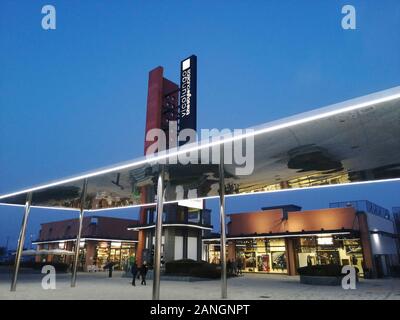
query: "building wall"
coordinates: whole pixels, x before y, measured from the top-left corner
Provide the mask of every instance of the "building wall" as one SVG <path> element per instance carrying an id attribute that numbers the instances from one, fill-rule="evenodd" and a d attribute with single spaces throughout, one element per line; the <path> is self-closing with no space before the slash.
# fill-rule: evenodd
<path id="1" fill-rule="evenodd" d="M 363 250 L 363 254 L 365 269 L 370 270 L 371 274 L 370 273 L 371 278 L 376 276 L 375 267 L 372 250 L 371 241 L 368 225 L 367 216 L 363 213 L 359 213 L 358 216 L 360 236 L 360 238 Z"/>
<path id="2" fill-rule="evenodd" d="M 312 231 L 331 230 L 349 229 L 358 230 L 358 221 L 356 215 L 355 209 L 351 208 L 335 208 L 333 209 L 327 209 L 289 212 L 287 221 L 283 219 L 283 212 L 281 209 L 269 210 L 245 213 L 235 214 L 230 215 L 230 222 L 228 225 L 228 234 L 231 236 L 235 235 L 248 234 L 246 235 L 257 233 L 257 234 L 276 233 Z"/>
<path id="3" fill-rule="evenodd" d="M 397 246 L 395 240 L 395 239 L 386 235 L 376 234 L 378 233 L 375 233 L 371 234 L 371 239 L 372 253 L 375 254 L 379 254 L 396 255 L 397 253 Z"/>
<path id="4" fill-rule="evenodd" d="M 231 235 L 252 234 L 257 233 L 261 234 L 270 232 L 275 233 L 286 232 L 285 222 L 281 220 L 283 212 L 280 208 L 275 210 L 260 211 L 236 214 L 229 215 L 230 219 L 228 226 L 228 234 Z"/>
<path id="5" fill-rule="evenodd" d="M 395 228 L 395 226 L 392 220 L 389 220 L 379 216 L 370 213 L 366 213 L 368 221 L 369 229 L 371 231 L 375 230 L 373 229 L 379 229 L 377 230 L 382 231 L 393 234 L 396 233 Z"/>
<path id="6" fill-rule="evenodd" d="M 378 231 L 382 231 L 385 233 L 372 233 L 370 237 L 372 253 L 374 255 L 388 255 L 390 260 L 390 264 L 398 264 L 398 245 L 395 237 L 396 231 L 395 223 L 391 220 L 385 219 L 379 216 L 370 213 L 366 213 L 366 217 L 368 222 L 368 230 L 371 232 Z M 390 270 L 385 270 L 387 274 Z M 386 266 L 386 260 L 384 264 Z"/>
<path id="7" fill-rule="evenodd" d="M 326 209 L 312 210 L 293 212 L 289 212 L 288 217 L 288 231 L 291 232 L 314 231 L 320 231 L 321 229 L 328 230 L 334 230 L 347 229 L 358 230 L 359 228 L 356 216 L 356 212 L 354 208 L 336 208 L 334 209 Z"/>
<path id="8" fill-rule="evenodd" d="M 116 239 L 137 240 L 137 232 L 127 230 L 127 226 L 135 225 L 139 222 L 136 220 L 125 219 L 106 217 L 93 217 L 85 217 L 83 220 L 81 237 L 95 237 L 111 239 Z M 76 238 L 79 226 L 79 219 L 70 219 L 59 221 L 41 224 L 41 230 L 39 236 L 39 241 L 65 239 L 69 239 Z M 97 223 L 92 223 L 94 218 L 97 219 Z"/>

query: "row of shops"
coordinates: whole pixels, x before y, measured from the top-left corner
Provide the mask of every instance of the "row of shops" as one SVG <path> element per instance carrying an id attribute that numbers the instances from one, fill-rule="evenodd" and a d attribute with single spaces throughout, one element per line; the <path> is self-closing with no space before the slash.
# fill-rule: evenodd
<path id="1" fill-rule="evenodd" d="M 361 202 L 360 208 L 355 201 L 350 205 L 346 203 L 336 203 L 325 209 L 302 211 L 300 207 L 291 205 L 264 208 L 260 211 L 230 214 L 227 226 L 227 260 L 238 263 L 244 272 L 296 275 L 298 267 L 333 264 L 356 266 L 360 276 L 377 277 L 390 275 L 393 267 L 399 265 L 399 239 L 394 220 L 386 210 L 378 210 L 375 204 Z M 135 259 L 140 263 L 146 261 L 151 267 L 154 244 L 154 226 L 153 218 L 141 225 L 137 220 L 132 220 L 103 217 L 88 217 L 84 219 L 79 259 L 79 268 L 86 271 L 100 270 L 109 262 L 113 262 L 116 268 L 122 270 Z M 166 215 L 164 223 L 162 242 L 162 262 L 183 259 L 203 260 L 216 264 L 220 263 L 220 249 L 219 235 L 211 233 L 210 214 L 209 210 L 201 213 L 195 222 L 188 219 L 177 222 L 175 215 L 173 221 Z M 77 230 L 77 220 L 66 220 L 42 225 L 40 237 L 35 243 L 39 249 L 58 249 L 74 251 L 75 240 L 72 236 Z M 38 260 L 72 264 L 72 257 L 60 255 L 37 256 Z M 137 236 L 144 231 L 143 237 Z"/>
<path id="2" fill-rule="evenodd" d="M 357 267 L 362 276 L 364 273 L 364 264 L 363 253 L 360 239 L 348 234 L 343 234 L 331 235 L 321 234 L 321 235 L 290 238 L 267 238 L 243 239 L 233 240 L 229 241 L 227 246 L 228 260 L 235 261 L 242 267 L 242 271 L 247 272 L 266 273 L 289 274 L 288 266 L 293 263 L 295 268 L 313 265 L 338 264 L 343 265 L 351 265 Z M 206 258 L 208 262 L 218 264 L 220 261 L 220 245 L 216 242 L 208 240 L 205 245 Z M 289 252 L 292 247 L 294 252 Z"/>
<path id="3" fill-rule="evenodd" d="M 127 230 L 128 226 L 138 223 L 136 220 L 122 219 L 107 217 L 84 217 L 83 224 L 82 237 L 80 242 L 78 270 L 87 271 L 95 271 L 102 270 L 107 263 L 112 262 L 116 270 L 122 270 L 135 258 L 137 243 L 137 233 Z M 72 236 L 77 233 L 78 225 L 78 219 L 72 219 L 42 224 L 39 239 L 32 243 L 37 245 L 38 250 L 64 250 L 67 252 L 74 252 L 76 240 Z M 65 263 L 72 266 L 73 260 L 73 256 L 60 254 L 56 255 L 49 254 L 45 256 L 41 255 L 36 257 L 36 260 L 42 262 Z"/>
<path id="4" fill-rule="evenodd" d="M 340 265 L 350 265 L 357 268 L 360 276 L 373 277 L 381 277 L 390 275 L 395 267 L 399 265 L 399 235 L 396 229 L 395 222 L 387 210 L 367 201 L 354 201 L 350 202 L 333 203 L 326 209 L 302 211 L 300 207 L 293 205 L 288 205 L 264 208 L 260 211 L 234 214 L 229 215 L 230 220 L 228 224 L 227 248 L 228 260 L 238 262 L 245 272 L 272 273 L 296 275 L 298 267 L 333 264 Z M 203 239 L 203 258 L 211 263 L 219 263 L 220 253 L 219 238 L 214 236 Z"/>

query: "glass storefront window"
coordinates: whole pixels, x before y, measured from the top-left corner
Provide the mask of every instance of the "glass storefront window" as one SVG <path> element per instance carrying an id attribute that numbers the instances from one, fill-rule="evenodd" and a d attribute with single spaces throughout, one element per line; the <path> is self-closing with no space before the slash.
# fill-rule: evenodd
<path id="1" fill-rule="evenodd" d="M 220 263 L 220 245 L 213 244 L 209 244 L 208 259 L 208 261 L 209 263 L 218 264 Z"/>
<path id="2" fill-rule="evenodd" d="M 99 242 L 97 246 L 96 247 L 95 255 L 94 259 L 94 263 L 97 267 L 102 268 L 106 265 L 107 261 L 109 258 L 109 250 L 108 243 L 106 242 Z"/>
<path id="3" fill-rule="evenodd" d="M 242 262 L 245 271 L 250 272 L 282 273 L 287 273 L 287 264 L 285 244 L 285 240 L 281 238 L 275 239 L 268 239 L 246 240 L 236 241 L 236 255 Z"/>
<path id="4" fill-rule="evenodd" d="M 295 256 L 294 260 L 296 268 L 305 266 L 335 264 L 342 265 L 351 265 L 357 268 L 361 277 L 364 273 L 363 268 L 363 253 L 360 239 L 354 237 L 350 235 L 326 235 L 322 234 L 318 236 L 308 236 L 291 238 L 294 243 Z M 236 260 L 241 263 L 245 272 L 278 273 L 287 274 L 288 270 L 287 267 L 288 261 L 285 238 L 263 238 L 259 239 L 246 239 L 232 241 L 235 245 Z M 220 245 L 210 243 L 208 246 L 208 262 L 220 264 Z"/>
<path id="5" fill-rule="evenodd" d="M 304 237 L 298 238 L 296 251 L 297 255 L 297 261 L 298 267 L 317 265 L 335 264 L 342 265 L 351 265 L 357 267 L 361 276 L 363 275 L 363 254 L 360 240 L 337 236 L 332 236 L 320 235 L 322 236 Z"/>
<path id="6" fill-rule="evenodd" d="M 125 270 L 128 264 L 130 259 L 135 256 L 135 244 L 131 243 L 121 242 L 99 242 L 96 248 L 94 260 L 94 264 L 102 269 L 109 261 L 116 263 L 114 269 Z"/>

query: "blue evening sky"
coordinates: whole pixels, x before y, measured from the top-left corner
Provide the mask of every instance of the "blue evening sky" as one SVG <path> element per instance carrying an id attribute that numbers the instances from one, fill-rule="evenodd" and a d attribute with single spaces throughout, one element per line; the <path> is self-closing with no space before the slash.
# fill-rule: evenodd
<path id="1" fill-rule="evenodd" d="M 0 5 L 0 194 L 49 180 L 141 156 L 143 147 L 148 71 L 159 65 L 164 66 L 167 78 L 178 82 L 179 61 L 193 53 L 198 56 L 198 128 L 243 128 L 377 91 L 400 85 L 400 4 L 399 0 L 293 1 L 237 1 L 147 1 L 63 0 L 29 1 L 1 0 Z M 292 203 L 301 205 L 306 209 L 327 207 L 329 202 L 356 199 L 368 199 L 388 208 L 400 204 L 399 191 L 400 183 L 393 183 L 291 192 L 227 200 L 227 213 L 258 209 L 262 206 Z M 9 247 L 15 247 L 23 210 L 19 208 L 0 207 L 0 247 L 9 239 Z M 41 222 L 71 217 L 70 213 L 32 210 L 27 237 L 36 238 Z M 57 12 L 57 30 L 44 31 L 41 27 L 41 7 L 46 4 L 55 5 Z M 341 7 L 346 4 L 353 4 L 357 11 L 357 30 L 341 29 Z M 207 205 L 213 209 L 214 224 L 218 225 L 216 201 L 209 201 Z M 137 211 L 127 210 L 116 215 L 135 218 Z"/>

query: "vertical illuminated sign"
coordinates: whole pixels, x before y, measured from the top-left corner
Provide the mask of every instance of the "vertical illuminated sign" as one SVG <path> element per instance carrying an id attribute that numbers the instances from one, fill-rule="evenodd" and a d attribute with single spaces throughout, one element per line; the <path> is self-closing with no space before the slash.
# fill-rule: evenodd
<path id="1" fill-rule="evenodd" d="M 197 57 L 193 55 L 185 59 L 181 62 L 180 85 L 180 104 L 179 109 L 178 128 L 178 132 L 185 129 L 191 129 L 196 130 L 197 126 L 197 82 Z"/>

